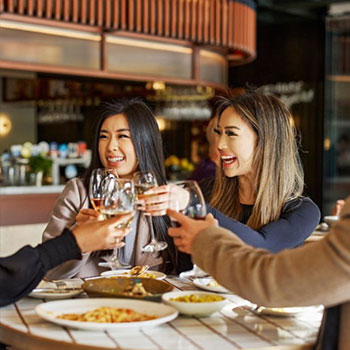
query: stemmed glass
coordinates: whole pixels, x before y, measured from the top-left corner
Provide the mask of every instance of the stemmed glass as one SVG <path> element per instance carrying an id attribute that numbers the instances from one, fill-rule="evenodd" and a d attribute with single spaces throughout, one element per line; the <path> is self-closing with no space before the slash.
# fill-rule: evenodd
<path id="1" fill-rule="evenodd" d="M 177 211 L 182 213 L 182 214 L 194 219 L 204 219 L 207 213 L 205 201 L 202 193 L 196 181 L 188 180 L 174 183 L 177 187 L 170 191 L 169 202 L 169 208 Z M 207 276 L 207 274 L 197 266 L 194 264 L 192 270 L 186 271 L 179 274 L 180 278 L 186 278 L 192 276 L 196 277 Z M 183 190 L 179 197 L 179 188 Z M 175 226 L 178 224 L 172 219 L 172 221 Z"/>
<path id="2" fill-rule="evenodd" d="M 100 208 L 103 197 L 104 187 L 108 179 L 118 177 L 118 175 L 113 169 L 97 168 L 92 171 L 89 183 L 89 198 L 93 208 L 96 212 L 100 213 Z"/>
<path id="3" fill-rule="evenodd" d="M 103 188 L 104 190 L 102 195 L 103 199 L 101 202 L 100 211 L 101 214 L 104 219 L 108 219 L 132 213 L 133 215 L 135 212 L 135 190 L 133 181 L 128 179 L 121 179 L 112 177 L 105 181 Z M 112 256 L 104 257 L 112 270 L 131 267 L 128 265 L 123 265 L 119 260 L 118 256 L 119 248 L 115 247 Z M 125 223 L 121 223 L 116 226 L 118 228 L 123 228 L 130 227 L 133 217 L 131 217 L 129 221 Z M 122 242 L 117 239 L 116 243 Z"/>
<path id="4" fill-rule="evenodd" d="M 143 194 L 148 190 L 154 187 L 158 186 L 156 178 L 153 172 L 148 171 L 146 172 L 140 172 L 134 172 L 133 179 L 137 195 L 137 199 L 140 200 L 144 199 L 148 195 Z M 149 226 L 151 238 L 151 242 L 142 248 L 142 252 L 153 253 L 158 252 L 163 250 L 167 248 L 168 244 L 164 241 L 158 241 L 155 236 L 153 227 L 152 218 L 147 212 L 142 213 L 145 215 Z"/>

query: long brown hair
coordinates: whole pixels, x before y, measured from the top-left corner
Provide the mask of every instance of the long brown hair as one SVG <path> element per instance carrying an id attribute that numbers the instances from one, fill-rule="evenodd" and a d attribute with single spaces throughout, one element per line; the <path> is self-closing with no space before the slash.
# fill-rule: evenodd
<path id="1" fill-rule="evenodd" d="M 240 95 L 228 98 L 221 98 L 219 105 L 219 120 L 222 113 L 226 108 L 232 107 L 237 114 L 253 129 L 257 136 L 257 142 L 253 162 L 253 169 L 255 169 L 255 203 L 247 225 L 253 228 L 258 229 L 268 223 L 278 219 L 284 206 L 288 201 L 301 196 L 304 189 L 303 170 L 299 156 L 295 129 L 292 117 L 286 106 L 276 97 L 256 90 L 246 92 Z M 242 216 L 242 209 L 239 198 L 239 188 L 238 177 L 229 178 L 225 176 L 220 165 L 217 173 L 211 198 L 210 204 L 228 216 L 240 220 Z"/>

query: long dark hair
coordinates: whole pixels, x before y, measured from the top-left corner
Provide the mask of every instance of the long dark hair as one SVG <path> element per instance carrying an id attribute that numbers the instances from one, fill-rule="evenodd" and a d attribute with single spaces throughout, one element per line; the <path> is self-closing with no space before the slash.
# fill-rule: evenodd
<path id="1" fill-rule="evenodd" d="M 100 159 L 98 150 L 100 130 L 104 121 L 109 117 L 119 114 L 123 114 L 127 119 L 133 143 L 138 161 L 138 171 L 151 171 L 155 174 L 158 184 L 162 185 L 166 184 L 166 180 L 162 139 L 156 120 L 150 108 L 139 98 L 133 98 L 131 99 L 121 99 L 102 103 L 101 108 L 101 116 L 97 121 L 95 138 L 92 153 L 92 159 L 90 165 L 85 172 L 83 182 L 87 190 L 88 189 L 90 176 L 94 169 L 104 167 Z M 164 260 L 171 262 L 165 268 L 166 272 L 171 271 L 175 266 L 176 257 L 174 244 L 172 239 L 167 235 L 167 230 L 171 220 L 166 216 L 161 217 L 153 217 L 152 220 L 156 237 L 160 240 L 165 240 L 168 244 L 168 248 L 164 253 Z"/>

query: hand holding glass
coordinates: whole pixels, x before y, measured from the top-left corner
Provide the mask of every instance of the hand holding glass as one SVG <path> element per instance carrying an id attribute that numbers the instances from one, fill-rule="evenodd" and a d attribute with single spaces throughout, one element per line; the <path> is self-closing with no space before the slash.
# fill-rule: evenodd
<path id="1" fill-rule="evenodd" d="M 104 187 L 108 179 L 118 177 L 114 171 L 110 169 L 101 168 L 97 168 L 92 171 L 89 183 L 89 197 L 93 208 L 96 212 L 100 213 L 100 208 L 103 197 L 103 192 L 105 191 Z"/>
<path id="2" fill-rule="evenodd" d="M 135 172 L 133 178 L 134 182 L 138 200 L 141 200 L 147 196 L 147 194 L 144 194 L 146 191 L 158 185 L 155 175 L 151 172 Z M 168 245 L 165 241 L 158 241 L 155 236 L 153 227 L 152 218 L 150 215 L 144 212 L 144 214 L 147 218 L 151 237 L 151 242 L 142 248 L 142 252 L 154 253 L 166 249 Z"/>
<path id="3" fill-rule="evenodd" d="M 135 214 L 135 192 L 134 185 L 132 180 L 113 178 L 108 179 L 104 185 L 103 199 L 101 203 L 100 212 L 104 219 L 120 216 L 127 214 Z M 119 248 L 115 248 L 112 257 L 104 257 L 110 264 L 111 269 L 125 268 L 130 266 L 121 264 L 118 258 L 118 254 Z M 128 222 L 118 224 L 116 227 L 122 229 L 130 226 L 133 218 L 133 215 Z M 116 244 L 122 241 L 117 239 Z"/>
<path id="4" fill-rule="evenodd" d="M 184 215 L 188 216 L 193 219 L 204 219 L 207 213 L 206 206 L 203 195 L 196 181 L 191 181 L 190 180 L 186 181 L 176 182 L 174 187 L 171 189 L 169 197 L 169 208 L 180 212 Z M 184 278 L 192 276 L 206 276 L 207 274 L 194 264 L 192 270 L 180 273 L 180 278 Z M 176 222 L 172 221 L 174 225 L 178 225 Z"/>

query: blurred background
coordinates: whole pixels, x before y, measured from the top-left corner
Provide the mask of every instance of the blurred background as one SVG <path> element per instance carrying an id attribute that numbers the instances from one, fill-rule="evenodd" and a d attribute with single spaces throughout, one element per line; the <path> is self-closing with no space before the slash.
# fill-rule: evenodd
<path id="1" fill-rule="evenodd" d="M 301 141 L 301 154 L 305 172 L 306 192 L 321 208 L 323 215 L 329 214 L 336 199 L 348 197 L 350 189 L 350 2 L 339 1 L 233 0 L 174 0 L 154 1 L 119 0 L 96 1 L 84 0 L 0 1 L 0 149 L 1 159 L 0 186 L 0 226 L 45 223 L 50 209 L 68 179 L 83 173 L 90 160 L 90 152 L 101 101 L 125 97 L 141 96 L 153 108 L 163 137 L 167 171 L 170 180 L 187 178 L 199 163 L 208 156 L 206 129 L 209 119 L 215 112 L 215 94 L 240 93 L 247 85 L 260 87 L 280 97 L 291 110 Z M 23 209 L 20 219 L 17 212 Z"/>

